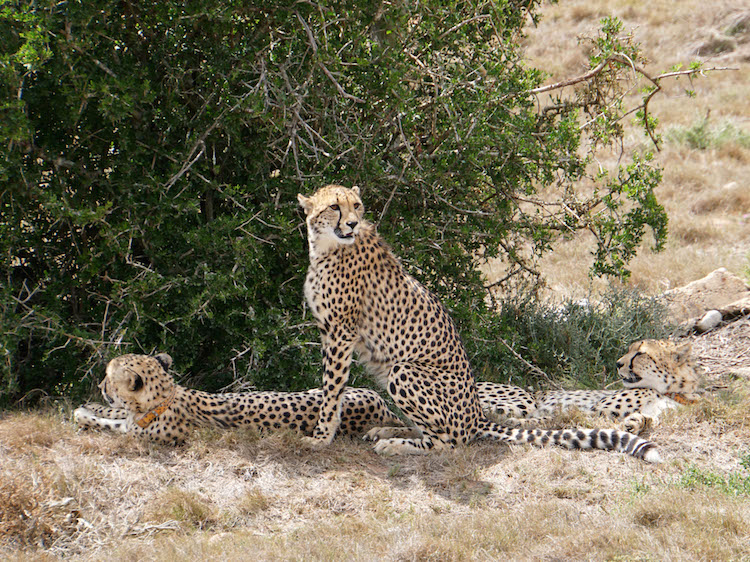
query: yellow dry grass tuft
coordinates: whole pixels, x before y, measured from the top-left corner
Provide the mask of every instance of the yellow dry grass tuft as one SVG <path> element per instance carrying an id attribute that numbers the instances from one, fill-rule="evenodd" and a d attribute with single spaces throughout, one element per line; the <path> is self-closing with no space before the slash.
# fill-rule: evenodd
<path id="1" fill-rule="evenodd" d="M 34 471 L 30 474 L 16 471 L 10 472 L 3 471 L 0 475 L 0 545 L 22 549 L 35 548 L 48 549 L 61 537 L 71 537 L 75 535 L 80 511 L 74 497 L 61 497 L 55 490 L 57 483 L 51 474 L 44 472 Z"/>
<path id="2" fill-rule="evenodd" d="M 180 523 L 187 529 L 206 529 L 216 525 L 218 521 L 216 512 L 208 498 L 198 492 L 171 487 L 151 500 L 145 507 L 145 520 L 153 522 L 157 525 L 163 525 L 173 521 Z"/>

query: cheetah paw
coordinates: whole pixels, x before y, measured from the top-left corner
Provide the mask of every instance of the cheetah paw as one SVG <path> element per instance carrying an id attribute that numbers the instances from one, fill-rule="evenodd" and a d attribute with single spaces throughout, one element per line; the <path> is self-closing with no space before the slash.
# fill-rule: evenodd
<path id="1" fill-rule="evenodd" d="M 654 428 L 656 424 L 654 418 L 638 413 L 630 415 L 624 422 L 623 426 L 625 430 L 636 435 L 638 435 L 646 431 Z"/>
<path id="2" fill-rule="evenodd" d="M 319 449 L 323 448 L 331 443 L 332 439 L 321 438 L 308 436 L 304 436 L 302 439 L 302 445 L 310 449 Z"/>
<path id="3" fill-rule="evenodd" d="M 383 439 L 378 441 L 377 441 L 373 449 L 377 454 L 385 456 L 391 456 L 413 452 L 409 446 L 404 443 L 404 440 L 400 439 Z"/>
<path id="4" fill-rule="evenodd" d="M 84 406 L 80 406 L 74 411 L 73 415 L 73 419 L 74 423 L 80 427 L 84 428 L 94 426 L 97 419 L 97 417 L 94 412 L 93 412 Z"/>
<path id="5" fill-rule="evenodd" d="M 368 431 L 362 438 L 366 441 L 371 441 L 375 442 L 387 439 L 400 438 L 421 438 L 421 432 L 419 429 L 411 427 L 375 427 Z"/>

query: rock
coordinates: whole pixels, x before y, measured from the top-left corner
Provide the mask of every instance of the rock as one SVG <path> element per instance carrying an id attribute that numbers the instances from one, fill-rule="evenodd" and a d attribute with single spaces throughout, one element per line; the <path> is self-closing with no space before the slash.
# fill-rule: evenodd
<path id="1" fill-rule="evenodd" d="M 746 296 L 725 306 L 720 309 L 723 319 L 728 320 L 736 318 L 741 316 L 750 315 L 750 295 Z"/>
<path id="2" fill-rule="evenodd" d="M 734 38 L 713 32 L 709 38 L 703 42 L 695 49 L 693 54 L 700 56 L 708 57 L 718 55 L 723 53 L 735 51 L 739 45 Z"/>
<path id="3" fill-rule="evenodd" d="M 716 310 L 720 311 L 733 303 L 750 299 L 750 289 L 741 278 L 731 273 L 724 268 L 720 268 L 705 277 L 678 288 L 664 292 L 663 296 L 666 302 L 671 321 L 679 325 L 691 319 L 703 317 L 708 310 Z"/>
<path id="4" fill-rule="evenodd" d="M 725 35 L 733 37 L 739 42 L 746 42 L 750 41 L 750 10 L 734 15 L 730 20 L 724 32 Z"/>
<path id="5" fill-rule="evenodd" d="M 703 333 L 708 331 L 714 328 L 720 324 L 723 318 L 722 313 L 717 310 L 710 310 L 696 323 L 695 328 L 699 333 Z"/>

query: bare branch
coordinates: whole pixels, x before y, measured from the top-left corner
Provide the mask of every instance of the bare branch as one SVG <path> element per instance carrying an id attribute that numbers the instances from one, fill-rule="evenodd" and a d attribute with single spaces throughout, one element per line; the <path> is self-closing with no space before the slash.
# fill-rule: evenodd
<path id="1" fill-rule="evenodd" d="M 614 53 L 603 60 L 595 67 L 585 74 L 549 85 L 536 88 L 523 93 L 534 95 L 582 83 L 590 80 L 599 74 L 611 63 L 619 63 L 630 67 L 634 73 L 634 82 L 639 74 L 653 84 L 653 88 L 644 98 L 641 104 L 622 115 L 620 119 L 634 112 L 643 109 L 642 121 L 645 129 L 655 147 L 659 150 L 658 140 L 648 119 L 649 104 L 654 95 L 662 89 L 660 82 L 662 79 L 697 74 L 715 70 L 738 70 L 738 68 L 724 67 L 715 67 L 708 69 L 702 69 L 698 68 L 666 73 L 653 77 L 643 68 L 635 63 L 632 59 L 623 53 Z M 626 95 L 623 93 L 617 100 L 621 99 Z"/>
<path id="2" fill-rule="evenodd" d="M 438 39 L 441 40 L 452 33 L 464 26 L 477 21 L 480 21 L 493 18 L 491 14 L 481 14 L 467 20 L 461 22 L 455 25 L 441 34 Z"/>
<path id="3" fill-rule="evenodd" d="M 533 372 L 537 374 L 542 376 L 550 385 L 558 389 L 562 389 L 562 385 L 555 381 L 545 372 L 538 367 L 532 364 L 526 360 L 519 354 L 501 337 L 497 336 L 497 340 L 501 343 L 510 351 L 513 356 L 524 364 Z"/>
<path id="4" fill-rule="evenodd" d="M 230 108 L 225 108 L 221 113 L 201 135 L 194 144 L 189 153 L 179 172 L 174 175 L 164 186 L 168 190 L 186 173 L 187 173 L 198 160 L 205 152 L 205 140 L 208 136 L 221 122 L 227 113 L 231 113 L 235 111 L 253 91 L 248 91 Z M 200 152 L 196 155 L 196 151 L 200 148 Z"/>
<path id="5" fill-rule="evenodd" d="M 601 72 L 610 60 L 609 57 L 598 64 L 595 68 L 583 75 L 569 79 L 545 86 L 542 86 L 522 93 L 526 94 L 538 94 L 573 85 L 589 80 Z"/>
<path id="6" fill-rule="evenodd" d="M 328 78 L 332 81 L 336 88 L 339 92 L 344 98 L 349 99 L 358 103 L 365 103 L 365 100 L 357 97 L 346 92 L 339 82 L 335 78 L 333 75 L 322 62 L 318 62 L 318 66 L 321 68 Z"/>
<path id="7" fill-rule="evenodd" d="M 714 67 L 707 69 L 692 69 L 661 74 L 655 77 L 651 77 L 643 68 L 637 65 L 628 57 L 620 53 L 616 53 L 603 60 L 595 67 L 586 73 L 582 75 L 561 81 L 550 85 L 542 86 L 523 92 L 523 94 L 538 94 L 566 87 L 590 80 L 604 70 L 608 63 L 613 62 L 619 62 L 631 67 L 634 71 L 643 76 L 656 85 L 661 79 L 687 75 L 700 74 L 711 71 L 736 70 L 740 68 L 728 67 Z"/>

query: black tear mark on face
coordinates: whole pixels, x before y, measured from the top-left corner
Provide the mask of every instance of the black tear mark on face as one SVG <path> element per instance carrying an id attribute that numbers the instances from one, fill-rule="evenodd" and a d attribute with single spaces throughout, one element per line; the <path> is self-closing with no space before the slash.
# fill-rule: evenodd
<path id="1" fill-rule="evenodd" d="M 643 355 L 643 353 L 639 351 L 635 353 L 631 359 L 629 365 L 629 369 L 632 373 L 633 369 L 633 365 L 634 361 L 638 356 Z"/>

